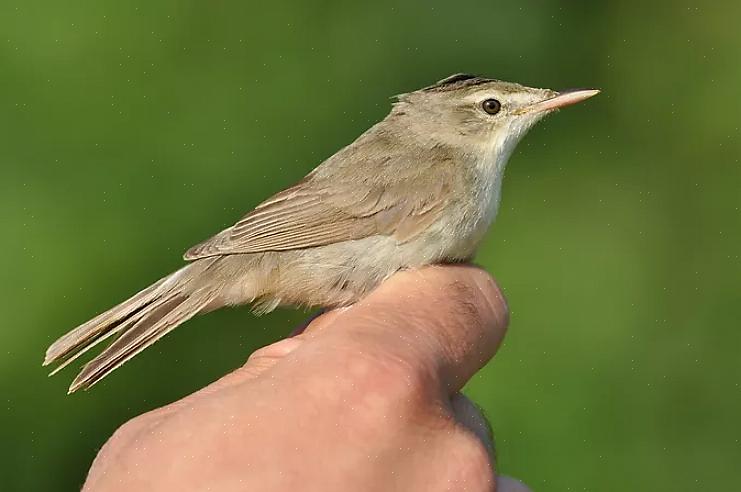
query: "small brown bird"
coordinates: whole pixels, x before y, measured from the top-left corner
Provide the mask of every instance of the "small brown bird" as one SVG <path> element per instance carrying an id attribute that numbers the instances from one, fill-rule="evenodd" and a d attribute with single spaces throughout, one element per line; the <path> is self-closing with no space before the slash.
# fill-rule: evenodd
<path id="1" fill-rule="evenodd" d="M 69 388 L 69 393 L 91 386 L 194 315 L 227 306 L 251 303 L 255 313 L 266 313 L 281 305 L 337 307 L 354 303 L 396 271 L 430 264 L 470 260 L 498 209 L 504 167 L 516 144 L 535 123 L 553 111 L 597 95 L 598 90 L 551 91 L 465 74 L 456 74 L 425 88 L 399 96 L 388 116 L 325 161 L 298 183 L 263 202 L 234 225 L 187 251 L 183 257 L 191 263 L 61 337 L 47 349 L 44 365 L 62 361 L 53 374 L 102 341 L 114 337 L 114 341 L 85 366 Z"/>

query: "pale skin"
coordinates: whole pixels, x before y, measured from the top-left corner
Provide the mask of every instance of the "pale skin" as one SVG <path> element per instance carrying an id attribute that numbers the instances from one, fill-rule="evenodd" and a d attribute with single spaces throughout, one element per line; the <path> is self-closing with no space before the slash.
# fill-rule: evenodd
<path id="1" fill-rule="evenodd" d="M 118 429 L 96 457 L 83 490 L 88 491 L 263 491 L 270 492 L 309 491 L 484 491 L 525 492 L 529 490 L 517 481 L 496 475 L 487 425 L 477 408 L 458 391 L 494 355 L 504 336 L 508 319 L 506 303 L 494 281 L 482 270 L 465 266 L 445 266 L 398 273 L 357 304 L 316 317 L 302 333 L 256 351 L 242 367 L 197 392 L 167 406 L 136 417 Z"/>

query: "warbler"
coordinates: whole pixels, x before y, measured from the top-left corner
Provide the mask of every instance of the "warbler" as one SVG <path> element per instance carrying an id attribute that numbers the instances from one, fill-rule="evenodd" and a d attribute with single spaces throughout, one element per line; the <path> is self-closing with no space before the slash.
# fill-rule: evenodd
<path id="1" fill-rule="evenodd" d="M 398 270 L 421 267 L 430 264 L 469 261 L 497 213 L 504 170 L 513 149 L 532 126 L 551 112 L 599 94 L 597 89 L 584 89 L 558 92 L 467 74 L 455 74 L 427 87 L 397 96 L 389 114 L 350 144 L 332 155 L 296 184 L 267 199 L 233 225 L 187 251 L 183 258 L 190 263 L 61 337 L 47 349 L 44 365 L 62 362 L 52 374 L 106 339 L 114 339 L 99 355 L 87 363 L 71 385 L 69 393 L 91 386 L 194 315 L 229 306 L 250 304 L 256 313 L 266 313 L 281 305 L 339 307 L 354 303 Z"/>

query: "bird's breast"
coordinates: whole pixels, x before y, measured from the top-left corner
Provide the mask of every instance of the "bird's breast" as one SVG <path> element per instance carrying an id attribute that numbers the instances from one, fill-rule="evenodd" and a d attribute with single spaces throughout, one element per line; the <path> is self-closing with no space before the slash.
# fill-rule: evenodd
<path id="1" fill-rule="evenodd" d="M 474 255 L 477 248 L 496 216 L 500 200 L 501 180 L 501 174 L 494 172 L 487 174 L 483 171 L 474 173 L 467 185 L 468 189 L 461 192 L 459 197 L 451 203 L 440 221 L 429 230 L 429 236 L 426 241 L 435 242 L 440 245 L 441 259 L 446 260 L 468 260 Z"/>

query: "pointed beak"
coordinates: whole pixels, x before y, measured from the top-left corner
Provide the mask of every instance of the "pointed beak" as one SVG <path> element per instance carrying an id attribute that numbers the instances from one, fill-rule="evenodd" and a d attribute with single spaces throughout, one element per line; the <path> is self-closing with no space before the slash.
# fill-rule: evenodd
<path id="1" fill-rule="evenodd" d="M 596 89 L 576 89 L 559 92 L 556 96 L 523 108 L 523 112 L 538 112 L 551 111 L 575 104 L 590 98 L 600 93 L 600 91 Z"/>

